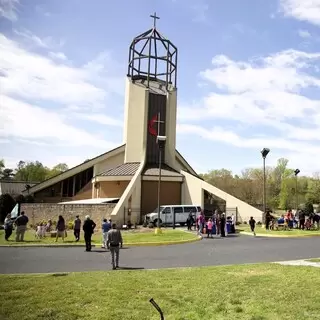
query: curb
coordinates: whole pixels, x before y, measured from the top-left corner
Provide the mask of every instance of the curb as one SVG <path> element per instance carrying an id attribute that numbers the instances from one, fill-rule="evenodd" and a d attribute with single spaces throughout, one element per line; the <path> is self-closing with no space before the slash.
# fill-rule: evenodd
<path id="1" fill-rule="evenodd" d="M 155 242 L 149 242 L 129 243 L 125 243 L 124 242 L 123 247 L 142 246 L 156 246 L 171 245 L 189 243 L 195 242 L 201 240 L 200 236 L 195 237 L 197 238 L 191 239 L 175 241 Z M 71 248 L 76 247 L 85 248 L 85 244 L 73 244 L 75 245 L 67 244 L 59 244 L 61 245 L 55 244 L 28 244 L 24 245 L 18 244 L 14 244 L 12 245 L 0 245 L 0 248 L 7 247 L 5 248 L 11 247 L 28 248 L 33 247 L 31 248 L 42 247 L 58 248 L 60 247 Z M 92 244 L 92 248 L 101 247 L 102 244 Z"/>
<path id="2" fill-rule="evenodd" d="M 303 238 L 316 237 L 320 237 L 320 234 L 308 235 L 309 234 L 303 235 L 282 235 L 268 234 L 256 233 L 256 237 L 262 237 L 279 238 Z M 254 236 L 251 232 L 241 231 L 240 234 L 244 235 L 253 236 Z"/>

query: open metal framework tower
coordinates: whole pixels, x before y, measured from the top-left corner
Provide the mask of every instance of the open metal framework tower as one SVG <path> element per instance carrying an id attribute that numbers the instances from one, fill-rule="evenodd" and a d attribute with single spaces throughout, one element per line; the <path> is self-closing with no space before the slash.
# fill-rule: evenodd
<path id="1" fill-rule="evenodd" d="M 155 81 L 164 82 L 167 89 L 169 85 L 176 87 L 177 85 L 177 48 L 171 41 L 167 39 L 157 31 L 156 26 L 154 21 L 154 27 L 134 38 L 129 47 L 128 76 L 133 80 L 147 80 L 146 86 L 149 87 L 151 81 Z M 152 18 L 158 19 L 155 14 Z"/>

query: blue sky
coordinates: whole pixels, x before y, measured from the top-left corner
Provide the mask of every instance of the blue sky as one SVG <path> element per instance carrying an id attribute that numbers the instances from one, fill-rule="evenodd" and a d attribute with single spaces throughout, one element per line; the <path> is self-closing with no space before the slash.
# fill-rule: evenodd
<path id="1" fill-rule="evenodd" d="M 291 167 L 299 167 L 304 174 L 320 171 L 318 159 L 320 151 L 320 68 L 320 0 L 309 1 L 287 0 L 237 0 L 214 1 L 164 0 L 110 1 L 0 0 L 0 104 L 0 158 L 4 158 L 8 166 L 13 166 L 20 160 L 38 160 L 49 166 L 63 161 L 72 166 L 106 151 L 122 143 L 122 130 L 124 95 L 124 81 L 127 70 L 128 47 L 132 38 L 152 26 L 151 15 L 155 10 L 160 17 L 157 29 L 178 47 L 178 99 L 177 148 L 198 172 L 205 172 L 211 169 L 227 168 L 238 174 L 243 168 L 262 165 L 259 151 L 265 146 L 271 149 L 267 164 L 274 165 L 279 157 L 289 158 Z"/>

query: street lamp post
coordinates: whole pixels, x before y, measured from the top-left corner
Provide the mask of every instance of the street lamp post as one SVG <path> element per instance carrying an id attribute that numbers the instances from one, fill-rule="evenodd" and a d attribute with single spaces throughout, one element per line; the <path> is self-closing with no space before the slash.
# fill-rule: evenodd
<path id="1" fill-rule="evenodd" d="M 158 234 L 162 232 L 161 231 L 160 225 L 161 227 L 160 220 L 160 206 L 161 188 L 161 177 L 162 159 L 162 152 L 165 146 L 166 138 L 166 136 L 162 136 L 158 135 L 157 138 L 157 142 L 159 149 L 159 168 L 158 187 L 158 193 L 157 198 L 158 204 L 158 208 L 157 227 L 154 233 Z"/>
<path id="2" fill-rule="evenodd" d="M 294 172 L 296 180 L 295 182 L 296 184 L 295 189 L 296 197 L 295 201 L 296 199 L 296 210 L 298 211 L 299 202 L 298 195 L 298 175 L 300 172 L 299 168 L 298 170 L 297 168 Z"/>
<path id="3" fill-rule="evenodd" d="M 261 154 L 263 159 L 263 221 L 265 224 L 266 208 L 267 199 L 266 192 L 266 158 L 270 151 L 270 149 L 266 148 L 264 148 L 261 150 Z"/>

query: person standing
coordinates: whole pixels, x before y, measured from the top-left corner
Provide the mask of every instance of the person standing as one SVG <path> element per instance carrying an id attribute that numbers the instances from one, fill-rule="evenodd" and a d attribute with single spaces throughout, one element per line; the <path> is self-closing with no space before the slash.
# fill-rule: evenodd
<path id="1" fill-rule="evenodd" d="M 225 214 L 223 213 L 221 214 L 220 223 L 220 229 L 221 237 L 225 237 L 225 231 L 226 223 Z"/>
<path id="2" fill-rule="evenodd" d="M 80 220 L 79 215 L 77 215 L 75 220 L 74 221 L 74 235 L 77 243 L 80 239 L 80 235 L 81 225 L 81 218 Z"/>
<path id="3" fill-rule="evenodd" d="M 106 220 L 108 219 L 103 219 L 103 222 L 101 227 L 102 231 L 102 248 L 107 248 L 107 234 L 108 232 L 111 228 L 111 223 Z"/>
<path id="4" fill-rule="evenodd" d="M 95 229 L 96 225 L 93 220 L 91 220 L 89 215 L 88 214 L 85 218 L 85 220 L 83 225 L 84 237 L 86 246 L 86 250 L 87 252 L 91 251 L 92 246 L 91 243 L 91 239 Z"/>
<path id="5" fill-rule="evenodd" d="M 59 214 L 57 225 L 56 228 L 56 242 L 57 242 L 59 237 L 61 237 L 63 242 L 64 242 L 65 235 L 66 231 L 65 221 L 61 214 L 60 216 Z"/>
<path id="6" fill-rule="evenodd" d="M 27 228 L 27 224 L 29 221 L 28 217 L 26 216 L 24 211 L 22 211 L 20 216 L 17 217 L 15 221 L 16 227 L 17 225 L 16 232 L 16 242 L 24 241 L 24 238 L 25 232 Z"/>
<path id="7" fill-rule="evenodd" d="M 13 221 L 11 219 L 11 214 L 9 213 L 6 217 L 4 221 L 5 238 L 5 239 L 7 242 L 12 234 L 13 230 Z"/>
<path id="8" fill-rule="evenodd" d="M 117 228 L 115 223 L 112 224 L 112 229 L 108 231 L 107 236 L 107 248 L 110 249 L 111 257 L 111 262 L 113 270 L 120 267 L 119 266 L 119 256 L 120 246 L 122 249 L 123 244 L 123 240 L 122 238 L 121 231 Z"/>
<path id="9" fill-rule="evenodd" d="M 189 213 L 187 220 L 187 227 L 189 231 L 191 231 L 193 223 L 194 223 L 193 214 L 192 209 Z"/>
<path id="10" fill-rule="evenodd" d="M 251 233 L 252 231 L 255 237 L 256 236 L 255 229 L 256 222 L 253 217 L 250 217 L 249 224 L 251 229 Z"/>
<path id="11" fill-rule="evenodd" d="M 210 217 L 207 223 L 207 235 L 208 239 L 211 234 L 211 238 L 212 236 L 213 223 L 211 218 Z"/>

